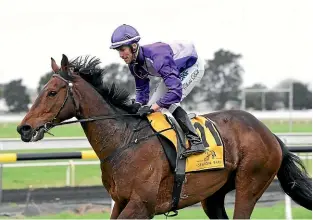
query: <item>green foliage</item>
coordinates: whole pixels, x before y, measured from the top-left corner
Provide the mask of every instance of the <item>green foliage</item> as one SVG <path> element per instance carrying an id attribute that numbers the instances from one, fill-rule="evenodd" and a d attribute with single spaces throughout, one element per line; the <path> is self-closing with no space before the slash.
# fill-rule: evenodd
<path id="1" fill-rule="evenodd" d="M 306 109 L 311 109 L 312 107 L 312 92 L 310 89 L 308 84 L 302 83 L 296 80 L 290 79 L 285 79 L 278 84 L 277 88 L 282 88 L 289 89 L 292 82 L 293 88 L 293 109 L 299 110 Z M 284 94 L 280 94 L 280 100 L 284 103 L 285 107 L 289 107 L 289 93 L 282 93 Z"/>
<path id="2" fill-rule="evenodd" d="M 220 49 L 214 53 L 213 59 L 205 61 L 205 72 L 202 79 L 182 102 L 183 107 L 189 110 L 196 110 L 204 106 L 214 110 L 225 109 L 228 102 L 232 102 L 235 108 L 240 105 L 241 99 L 241 86 L 243 82 L 242 76 L 244 72 L 243 68 L 239 62 L 243 55 L 234 53 L 228 50 Z M 289 102 L 288 93 L 282 93 L 270 92 L 264 93 L 263 98 L 261 92 L 257 93 L 246 92 L 246 108 L 252 108 L 258 110 L 266 109 L 267 110 L 274 110 L 280 107 L 288 108 Z M 103 78 L 104 82 L 110 83 L 114 83 L 118 86 L 125 89 L 134 97 L 135 95 L 135 82 L 134 78 L 130 73 L 128 66 L 116 63 L 111 63 L 105 67 L 106 73 Z M 312 93 L 307 85 L 299 82 L 294 82 L 293 86 L 293 105 L 294 109 L 310 109 L 312 106 Z M 53 72 L 48 72 L 41 77 L 38 85 L 37 92 L 39 92 L 52 76 Z M 159 77 L 152 77 L 150 79 L 150 97 L 161 80 Z M 288 88 L 290 84 L 290 79 L 286 79 L 279 83 L 279 88 Z M 266 89 L 266 86 L 261 83 L 257 83 L 248 88 L 259 89 Z M 1 97 L 1 85 L 0 87 L 0 99 Z"/>
<path id="3" fill-rule="evenodd" d="M 28 111 L 28 105 L 30 102 L 30 98 L 26 91 L 26 87 L 22 85 L 22 79 L 17 79 L 19 80 L 14 80 L 10 82 L 4 86 L 3 96 L 5 100 L 10 112 L 21 112 Z"/>
<path id="4" fill-rule="evenodd" d="M 200 83 L 200 89 L 202 96 L 205 96 L 204 101 L 208 101 L 213 109 L 221 109 L 225 108 L 225 104 L 229 101 L 235 101 L 239 102 L 240 98 L 240 87 L 243 81 L 242 79 L 243 69 L 239 62 L 242 55 L 233 53 L 233 52 L 222 49 L 214 53 L 214 59 L 206 61 L 206 65 L 205 72 L 203 78 Z"/>
<path id="5" fill-rule="evenodd" d="M 294 93 L 293 100 L 293 108 L 297 110 L 306 109 L 311 109 L 312 107 L 312 91 L 309 90 L 308 86 L 304 84 L 299 82 L 295 82 L 294 84 L 293 82 L 293 95 Z M 285 100 L 286 102 L 286 99 Z"/>
<path id="6" fill-rule="evenodd" d="M 37 88 L 37 93 L 39 93 L 47 82 L 49 81 L 53 74 L 52 70 L 51 72 L 48 72 L 41 77 L 39 81 L 39 84 Z"/>
<path id="7" fill-rule="evenodd" d="M 126 65 L 122 65 L 115 63 L 113 63 L 106 66 L 105 67 L 105 74 L 103 78 L 103 81 L 109 83 L 109 84 L 114 83 L 118 86 L 125 89 L 132 94 L 134 94 L 135 88 L 135 82 L 133 77 L 129 71 L 128 67 Z"/>
<path id="8" fill-rule="evenodd" d="M 0 99 L 3 98 L 3 93 L 4 85 L 2 84 L 0 84 Z"/>

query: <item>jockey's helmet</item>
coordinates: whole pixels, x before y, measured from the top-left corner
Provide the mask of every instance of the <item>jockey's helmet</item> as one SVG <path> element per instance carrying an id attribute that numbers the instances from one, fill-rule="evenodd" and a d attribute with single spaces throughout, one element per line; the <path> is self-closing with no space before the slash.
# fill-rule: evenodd
<path id="1" fill-rule="evenodd" d="M 129 25 L 124 24 L 122 25 L 121 25 L 115 29 L 111 37 L 111 44 L 110 49 L 115 49 L 122 46 L 127 45 L 129 46 L 133 44 L 134 43 L 138 43 L 141 38 L 137 30 L 133 27 Z"/>

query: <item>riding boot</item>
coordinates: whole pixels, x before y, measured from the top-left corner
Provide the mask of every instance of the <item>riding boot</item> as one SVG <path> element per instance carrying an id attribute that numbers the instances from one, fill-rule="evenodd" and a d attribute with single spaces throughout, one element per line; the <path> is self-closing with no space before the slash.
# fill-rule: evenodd
<path id="1" fill-rule="evenodd" d="M 191 155 L 198 154 L 205 152 L 205 148 L 200 137 L 198 135 L 195 128 L 194 127 L 186 112 L 179 106 L 175 110 L 172 114 L 178 123 L 185 134 L 190 144 L 190 148 L 183 152 L 182 154 L 185 158 Z"/>

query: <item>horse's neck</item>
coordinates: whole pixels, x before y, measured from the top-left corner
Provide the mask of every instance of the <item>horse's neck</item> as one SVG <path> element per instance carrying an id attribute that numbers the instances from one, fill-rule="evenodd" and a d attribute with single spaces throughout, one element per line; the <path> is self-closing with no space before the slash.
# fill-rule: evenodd
<path id="1" fill-rule="evenodd" d="M 92 147 L 100 159 L 103 159 L 110 155 L 117 147 L 121 145 L 129 133 L 130 131 L 128 130 L 125 122 L 119 118 L 114 119 L 108 119 L 100 120 L 92 122 L 82 123 L 82 127 Z M 115 110 L 103 100 L 103 98 L 95 91 L 91 90 L 80 93 L 80 106 L 82 118 L 88 118 L 98 116 L 113 115 L 117 114 Z"/>

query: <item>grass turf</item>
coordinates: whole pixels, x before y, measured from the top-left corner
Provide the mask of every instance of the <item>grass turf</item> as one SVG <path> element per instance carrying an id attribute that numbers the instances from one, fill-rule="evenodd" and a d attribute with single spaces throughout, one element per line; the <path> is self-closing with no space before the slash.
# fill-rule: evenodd
<path id="1" fill-rule="evenodd" d="M 66 174 L 67 166 L 48 166 L 44 167 L 34 167 L 12 168 L 4 168 L 2 179 L 3 189 L 12 189 L 27 188 L 31 185 L 33 188 L 50 187 L 60 187 L 65 186 L 66 182 Z M 99 165 L 76 165 L 75 168 L 75 185 L 80 186 L 101 185 L 101 171 Z"/>
<path id="2" fill-rule="evenodd" d="M 257 205 L 252 214 L 251 219 L 285 219 L 285 209 L 283 203 L 277 204 L 271 207 L 259 207 Z M 64 212 L 54 215 L 47 215 L 43 216 L 27 217 L 33 219 L 109 219 L 110 215 L 110 212 L 90 213 L 86 213 L 81 215 L 75 214 L 68 212 Z M 194 207 L 190 208 L 187 208 L 180 210 L 178 216 L 173 217 L 172 219 L 207 219 L 207 217 L 202 209 L 203 208 Z M 303 208 L 299 206 L 294 206 L 292 209 L 292 215 L 294 219 L 312 219 L 312 212 Z M 233 208 L 227 208 L 226 210 L 228 217 L 233 218 Z M 165 219 L 165 215 L 159 215 L 154 217 L 154 219 Z"/>
<path id="3" fill-rule="evenodd" d="M 31 184 L 33 188 L 48 187 L 58 187 L 65 186 L 66 182 L 66 174 L 67 166 L 47 166 L 43 167 L 28 167 L 18 168 L 20 167 L 13 168 L 9 167 L 7 168 L 3 168 L 2 184 L 4 189 L 13 189 L 28 188 Z M 75 165 L 75 186 L 83 186 L 98 185 L 102 185 L 101 178 L 101 171 L 99 165 Z M 303 160 L 309 174 L 310 176 L 312 173 L 312 160 Z"/>
<path id="4" fill-rule="evenodd" d="M 3 188 L 7 189 L 22 188 L 27 188 L 30 184 L 34 187 L 56 187 L 65 185 L 66 173 L 67 166 L 59 166 L 55 167 L 41 167 L 7 168 L 3 169 Z M 101 184 L 100 175 L 101 177 L 99 165 L 81 165 L 75 167 L 75 183 L 77 186 L 88 185 L 97 185 Z M 67 125 L 63 127 L 54 128 L 52 131 L 57 137 L 64 136 L 84 136 L 84 133 L 79 125 Z M 8 138 L 17 137 L 16 124 L 10 123 L 8 124 L 0 124 L 0 137 L 4 137 Z M 273 132 L 288 132 L 288 125 L 287 121 L 282 123 L 278 122 L 274 123 L 270 121 L 263 122 L 268 125 Z M 293 125 L 294 131 L 305 132 L 312 132 L 311 123 L 298 122 Z M 32 150 L 18 151 L 19 153 L 42 152 L 60 152 L 79 151 L 83 149 L 49 149 L 45 150 Z M 310 175 L 312 172 L 312 160 L 305 160 L 304 162 Z M 1 151 L 4 153 L 13 151 Z M 68 161 L 67 159 L 62 161 Z"/>

